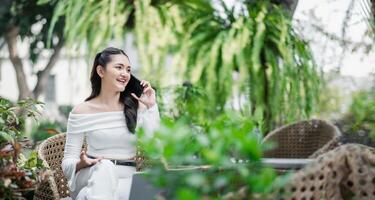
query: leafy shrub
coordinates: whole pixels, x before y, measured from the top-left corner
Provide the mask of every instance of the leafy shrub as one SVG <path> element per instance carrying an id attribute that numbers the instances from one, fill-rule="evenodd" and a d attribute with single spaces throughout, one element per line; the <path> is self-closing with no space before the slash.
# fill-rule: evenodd
<path id="1" fill-rule="evenodd" d="M 245 199 L 254 194 L 261 195 L 265 195 L 270 192 L 276 179 L 276 175 L 273 170 L 262 166 L 261 161 L 262 151 L 263 147 L 260 142 L 258 137 L 255 124 L 252 120 L 231 114 L 225 114 L 213 120 L 204 126 L 191 126 L 188 120 L 182 118 L 175 120 L 164 118 L 160 129 L 151 137 L 140 130 L 139 144 L 152 164 L 148 170 L 149 177 L 156 186 L 168 188 L 167 199 L 219 199 L 226 195 L 243 190 L 247 192 Z M 198 167 L 204 168 L 199 170 L 189 170 L 189 167 Z M 173 172 L 171 169 L 184 169 Z"/>
<path id="2" fill-rule="evenodd" d="M 37 107 L 43 103 L 29 99 L 20 101 L 14 104 L 7 100 L 0 98 L 0 193 L 2 198 L 9 199 L 19 199 L 22 195 L 22 191 L 32 188 L 35 188 L 38 182 L 40 173 L 44 168 L 41 160 L 37 158 L 37 153 L 34 151 L 31 152 L 29 158 L 27 158 L 23 155 L 23 151 L 26 146 L 30 146 L 28 143 L 29 140 L 22 137 L 23 133 L 23 123 L 26 117 L 31 117 L 35 119 L 38 116 Z"/>
<path id="3" fill-rule="evenodd" d="M 344 132 L 357 132 L 361 130 L 367 132 L 375 138 L 375 90 L 370 90 L 368 91 L 360 91 L 356 93 L 353 97 L 352 103 L 349 108 L 349 112 L 345 116 L 343 120 L 343 126 Z"/>

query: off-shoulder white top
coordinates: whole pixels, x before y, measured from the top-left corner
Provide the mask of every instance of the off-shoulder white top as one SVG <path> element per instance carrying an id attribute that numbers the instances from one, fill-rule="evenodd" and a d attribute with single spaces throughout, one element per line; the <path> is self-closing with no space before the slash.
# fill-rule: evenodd
<path id="1" fill-rule="evenodd" d="M 87 154 L 93 156 L 101 156 L 108 159 L 126 159 L 134 157 L 136 154 L 136 135 L 131 133 L 127 128 L 123 111 L 116 111 L 112 112 L 105 112 L 90 114 L 78 114 L 70 113 L 67 126 L 67 135 L 64 153 L 64 157 L 62 161 L 62 169 L 68 180 L 68 184 L 71 190 L 75 191 L 76 165 L 79 160 L 80 153 L 84 138 L 85 136 L 88 145 L 87 148 Z M 143 127 L 147 135 L 151 136 L 153 131 L 158 127 L 160 120 L 157 103 L 154 106 L 148 109 L 138 110 L 137 126 Z"/>

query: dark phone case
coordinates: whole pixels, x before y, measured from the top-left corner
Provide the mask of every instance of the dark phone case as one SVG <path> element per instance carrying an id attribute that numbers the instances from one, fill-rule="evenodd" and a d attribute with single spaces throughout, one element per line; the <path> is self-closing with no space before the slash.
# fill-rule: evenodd
<path id="1" fill-rule="evenodd" d="M 141 82 L 140 80 L 135 77 L 136 76 L 131 75 L 131 78 L 130 79 L 127 87 L 132 88 L 130 92 L 136 94 L 136 96 L 140 97 L 142 94 L 144 89 L 142 85 L 140 84 Z"/>

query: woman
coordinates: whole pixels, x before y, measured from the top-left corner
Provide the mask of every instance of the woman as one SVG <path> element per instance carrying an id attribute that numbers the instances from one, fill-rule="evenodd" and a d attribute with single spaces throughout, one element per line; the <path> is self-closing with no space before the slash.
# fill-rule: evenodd
<path id="1" fill-rule="evenodd" d="M 129 58 L 122 50 L 110 47 L 97 54 L 95 58 L 91 74 L 92 93 L 84 102 L 76 106 L 70 114 L 67 127 L 67 136 L 62 167 L 64 173 L 67 178 L 73 199 L 101 199 L 105 200 L 120 199 L 128 199 L 132 180 L 132 175 L 135 171 L 134 157 L 136 153 L 136 135 L 134 134 L 136 126 L 142 126 L 149 135 L 159 124 L 159 113 L 155 98 L 155 91 L 147 81 L 140 81 L 131 75 L 131 68 Z M 85 137 L 87 142 L 87 152 L 82 151 L 82 145 Z"/>

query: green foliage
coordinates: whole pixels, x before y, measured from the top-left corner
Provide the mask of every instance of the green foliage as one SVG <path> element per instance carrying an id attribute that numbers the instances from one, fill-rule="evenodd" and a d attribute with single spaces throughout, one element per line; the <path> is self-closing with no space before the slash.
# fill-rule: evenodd
<path id="1" fill-rule="evenodd" d="M 318 95 L 320 78 L 309 49 L 305 42 L 300 39 L 293 30 L 288 15 L 280 8 L 265 1 L 259 1 L 249 4 L 244 3 L 242 11 L 237 15 L 226 8 L 225 16 L 218 14 L 209 2 L 204 0 L 183 2 L 179 1 L 172 1 L 163 5 L 155 6 L 151 5 L 149 1 L 136 1 L 136 34 L 140 57 L 148 79 L 161 79 L 154 82 L 162 84 L 161 80 L 167 83 L 176 78 L 180 81 L 189 80 L 192 84 L 203 88 L 207 97 L 209 111 L 213 116 L 222 112 L 233 94 L 233 90 L 237 91 L 239 96 L 246 96 L 249 108 L 247 116 L 261 116 L 264 120 L 267 131 L 277 123 L 283 123 L 306 117 L 311 113 L 315 101 Z M 172 69 L 161 67 L 172 54 Z"/>
<path id="2" fill-rule="evenodd" d="M 36 171 L 36 170 L 44 167 L 42 161 L 43 160 L 38 159 L 38 156 L 36 151 L 32 151 L 30 154 L 28 159 L 26 158 L 21 154 L 19 154 L 23 156 L 19 158 L 18 163 L 17 162 L 18 167 L 25 169 L 32 170 Z M 35 177 L 34 177 L 32 178 L 37 178 Z"/>
<path id="3" fill-rule="evenodd" d="M 164 90 L 164 95 L 168 95 L 170 98 L 167 105 L 164 105 L 165 109 L 167 109 L 165 115 L 171 117 L 175 119 L 183 118 L 187 120 L 193 124 L 204 124 L 205 120 L 206 121 L 215 116 L 211 116 L 206 112 L 207 96 L 202 88 L 190 84 L 186 82 L 182 86 L 170 88 L 169 90 L 167 89 Z"/>
<path id="4" fill-rule="evenodd" d="M 64 26 L 64 22 L 61 18 L 54 21 L 55 26 L 52 32 L 50 32 L 51 37 L 47 37 L 48 30 L 50 26 L 52 17 L 55 13 L 51 12 L 55 7 L 57 2 L 53 1 L 42 5 L 38 4 L 38 0 L 16 0 L 12 1 L 3 1 L 0 11 L 0 32 L 3 38 L 12 27 L 19 27 L 19 35 L 22 39 L 27 38 L 30 43 L 30 52 L 30 59 L 34 64 L 38 60 L 40 53 L 45 49 L 55 46 L 57 42 L 53 42 L 52 40 L 56 41 L 63 40 L 62 35 L 62 31 Z M 47 46 L 47 43 L 51 43 L 52 45 Z M 40 27 L 40 30 L 36 28 L 36 27 Z"/>
<path id="5" fill-rule="evenodd" d="M 190 84 L 185 83 L 182 87 L 176 87 L 175 90 L 175 94 L 177 94 L 177 96 L 175 100 L 174 99 L 175 104 L 175 108 L 179 109 L 178 110 L 177 116 L 182 117 L 184 117 L 190 120 L 192 124 L 201 123 L 207 120 L 204 119 L 208 119 L 206 114 L 206 110 L 207 96 L 202 88 L 197 87 Z"/>
<path id="6" fill-rule="evenodd" d="M 26 117 L 31 117 L 35 119 L 39 114 L 37 110 L 38 106 L 42 105 L 42 103 L 31 99 L 19 101 L 15 104 L 2 98 L 0 100 L 0 157 L 0 194 L 6 199 L 17 199 L 21 198 L 23 188 L 24 189 L 29 189 L 35 187 L 39 179 L 37 174 L 44 168 L 41 160 L 37 158 L 37 155 L 35 151 L 31 151 L 29 158 L 26 158 L 22 153 L 23 147 L 27 145 L 22 137 L 23 128 L 24 128 L 22 123 Z"/>
<path id="7" fill-rule="evenodd" d="M 223 196 L 232 192 L 236 192 L 242 188 L 246 188 L 247 194 L 246 198 L 253 194 L 264 195 L 271 191 L 273 184 L 276 179 L 276 174 L 272 169 L 264 168 L 260 161 L 262 153 L 262 147 L 256 129 L 255 122 L 237 115 L 224 114 L 211 121 L 204 126 L 193 126 L 186 120 L 182 118 L 175 120 L 164 118 L 160 129 L 151 137 L 141 131 L 139 139 L 140 145 L 149 159 L 154 161 L 152 166 L 148 170 L 149 177 L 157 186 L 168 188 L 169 194 L 166 199 L 221 199 Z M 201 169 L 193 169 L 197 167 L 201 167 Z"/>
<path id="8" fill-rule="evenodd" d="M 42 141 L 56 134 L 66 131 L 65 126 L 57 122 L 48 121 L 44 121 L 42 122 L 41 122 L 34 127 L 31 133 L 31 138 L 32 138 L 34 142 Z"/>
<path id="9" fill-rule="evenodd" d="M 51 34 L 55 28 L 57 21 L 60 17 L 64 18 L 66 23 L 64 30 L 64 35 L 66 40 L 66 44 L 71 47 L 77 47 L 82 44 L 86 44 L 91 51 L 91 52 L 95 52 L 105 44 L 107 44 L 110 39 L 114 38 L 119 38 L 123 36 L 125 24 L 132 9 L 132 5 L 125 1 L 104 0 L 96 1 L 85 1 L 67 0 L 65 1 L 57 1 L 57 5 L 54 10 L 54 14 L 51 25 L 49 29 L 49 38 L 51 38 Z M 41 5 L 42 4 L 55 1 L 51 0 L 40 0 Z"/>
<path id="10" fill-rule="evenodd" d="M 345 117 L 343 121 L 344 125 L 343 129 L 349 132 L 357 132 L 360 130 L 367 132 L 374 138 L 375 138 L 375 90 L 369 90 L 367 91 L 360 91 L 354 94 L 351 105 L 350 104 L 349 110 Z"/>
<path id="11" fill-rule="evenodd" d="M 156 1 L 146 0 L 130 2 L 117 1 L 114 7 L 114 0 L 86 1 L 67 0 L 58 2 L 54 15 L 56 19 L 61 16 L 65 17 L 66 24 L 64 34 L 69 45 L 81 44 L 86 42 L 91 52 L 95 51 L 116 36 L 122 37 L 126 30 L 125 24 L 134 17 L 134 31 L 136 38 L 136 43 L 142 65 L 143 75 L 156 86 L 161 88 L 172 82 L 179 84 L 187 80 L 195 86 L 200 87 L 205 91 L 206 99 L 209 103 L 205 111 L 213 116 L 222 113 L 233 95 L 246 98 L 246 108 L 242 107 L 242 113 L 248 116 L 255 116 L 263 119 L 266 132 L 276 125 L 304 118 L 310 115 L 317 97 L 320 86 L 319 72 L 316 68 L 307 44 L 298 37 L 292 28 L 290 14 L 283 9 L 268 1 L 242 1 L 240 10 L 235 12 L 234 9 L 227 8 L 223 2 L 218 6 L 225 12 L 219 13 L 210 0 L 168 1 Z M 43 2 L 55 2 L 51 0 L 43 0 Z M 170 63 L 170 67 L 165 67 L 166 63 Z M 52 24 L 50 30 L 54 29 Z"/>
<path id="12" fill-rule="evenodd" d="M 36 108 L 44 103 L 32 99 L 24 100 L 20 101 L 15 105 L 11 102 L 0 97 L 0 131 L 1 135 L 0 140 L 0 147 L 2 147 L 9 142 L 13 143 L 22 136 L 22 133 L 24 129 L 24 121 L 25 117 L 30 117 L 35 119 L 39 114 Z"/>
<path id="13" fill-rule="evenodd" d="M 159 86 L 168 82 L 172 81 L 174 69 L 165 69 L 166 60 L 171 44 L 179 45 L 180 41 L 175 35 L 174 30 L 178 30 L 182 32 L 182 27 L 180 22 L 181 18 L 180 10 L 175 6 L 173 6 L 174 2 L 170 1 L 166 2 L 160 6 L 156 5 L 151 7 L 151 0 L 145 0 L 143 1 L 136 1 L 134 6 L 135 8 L 135 24 L 134 31 L 136 38 L 137 49 L 139 53 L 138 54 L 142 63 L 142 72 L 146 78 L 154 83 L 154 84 Z M 155 32 L 149 30 L 153 28 Z M 187 1 L 191 3 L 195 1 Z M 175 63 L 171 64 L 175 66 Z"/>

